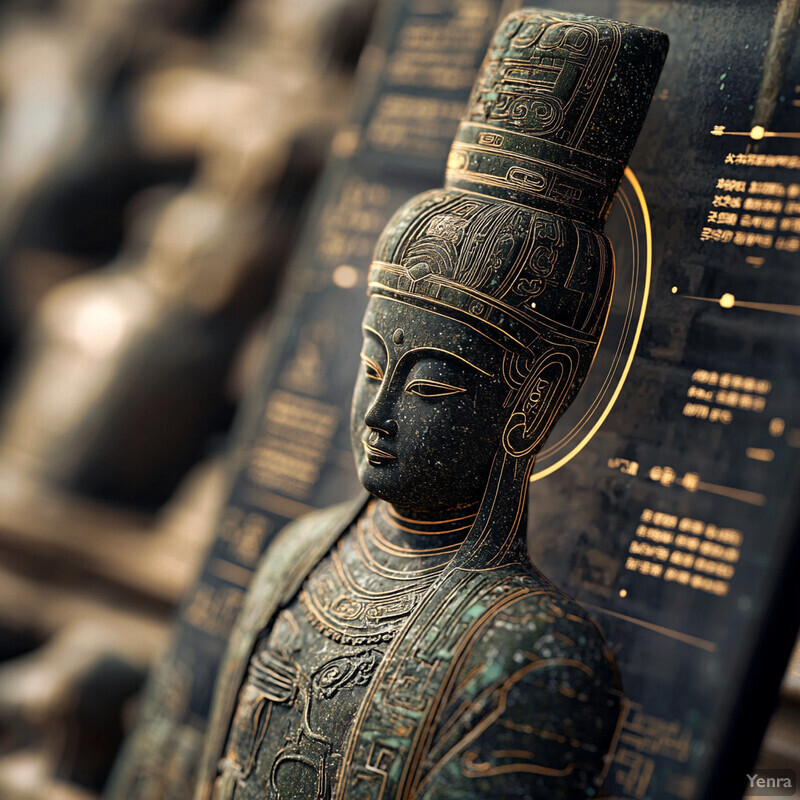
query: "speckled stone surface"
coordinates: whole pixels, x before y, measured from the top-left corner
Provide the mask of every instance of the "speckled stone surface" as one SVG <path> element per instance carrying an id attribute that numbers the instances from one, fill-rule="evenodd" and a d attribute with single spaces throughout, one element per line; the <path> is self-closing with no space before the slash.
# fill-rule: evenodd
<path id="1" fill-rule="evenodd" d="M 338 507 L 301 519 L 281 533 L 265 555 L 230 643 L 218 685 L 196 798 L 355 798 L 582 797 L 598 792 L 619 718 L 622 694 L 614 662 L 598 628 L 586 612 L 531 565 L 525 550 L 526 498 L 535 455 L 585 379 L 602 332 L 613 282 L 613 251 L 600 229 L 646 110 L 667 48 L 663 33 L 606 20 L 526 9 L 504 20 L 492 43 L 450 156 L 445 187 L 414 198 L 392 218 L 375 249 L 351 427 L 359 479 L 377 503 Z M 338 713 L 320 711 L 334 687 L 351 698 Z M 394 525 L 381 534 L 380 513 Z M 398 591 L 398 570 L 409 585 Z"/>

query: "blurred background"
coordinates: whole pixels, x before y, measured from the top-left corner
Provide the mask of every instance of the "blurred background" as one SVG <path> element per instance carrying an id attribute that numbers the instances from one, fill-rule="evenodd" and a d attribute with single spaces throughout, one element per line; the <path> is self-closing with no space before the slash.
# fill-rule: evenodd
<path id="1" fill-rule="evenodd" d="M 151 664 L 164 651 L 177 604 L 200 566 L 230 484 L 228 433 L 235 409 L 265 357 L 265 329 L 312 190 L 338 126 L 348 118 L 355 69 L 375 11 L 375 0 L 5 0 L 0 7 L 0 571 L 0 797 L 15 800 L 89 800 L 102 790 L 118 747 L 135 714 L 136 697 Z M 797 654 L 784 682 L 783 702 L 768 733 L 761 764 L 783 767 L 796 763 L 800 665 Z"/>
<path id="2" fill-rule="evenodd" d="M 260 358 L 263 329 L 333 132 L 349 111 L 353 73 L 375 9 L 372 0 L 9 0 L 0 6 L 0 585 L 0 798 L 89 798 L 102 788 L 148 668 L 165 647 L 175 607 L 198 569 L 227 492 L 226 439 L 233 412 Z"/>

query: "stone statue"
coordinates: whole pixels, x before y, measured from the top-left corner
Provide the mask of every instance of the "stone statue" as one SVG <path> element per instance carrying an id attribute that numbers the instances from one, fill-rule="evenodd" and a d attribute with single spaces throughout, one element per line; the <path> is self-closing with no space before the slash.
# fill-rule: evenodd
<path id="1" fill-rule="evenodd" d="M 195 800 L 454 798 L 574 798 L 595 794 L 602 780 L 620 712 L 621 688 L 613 658 L 591 617 L 530 564 L 525 547 L 527 489 L 536 453 L 589 371 L 603 329 L 613 285 L 614 254 L 601 229 L 650 101 L 667 49 L 667 37 L 653 30 L 601 19 L 527 9 L 508 16 L 495 35 L 449 157 L 446 186 L 411 199 L 390 221 L 378 243 L 370 273 L 362 359 L 353 402 L 352 435 L 359 476 L 370 497 L 304 517 L 284 530 L 265 554 L 221 669 Z"/>

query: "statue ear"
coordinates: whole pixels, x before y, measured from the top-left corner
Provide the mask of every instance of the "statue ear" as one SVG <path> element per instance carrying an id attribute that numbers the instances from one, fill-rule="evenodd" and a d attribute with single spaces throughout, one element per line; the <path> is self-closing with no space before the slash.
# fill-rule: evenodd
<path id="1" fill-rule="evenodd" d="M 519 457 L 528 455 L 539 447 L 559 416 L 566 395 L 577 375 L 579 360 L 577 352 L 573 355 L 560 350 L 551 350 L 541 357 L 521 390 L 517 402 L 504 430 L 502 441 L 504 449 L 512 456 Z"/>

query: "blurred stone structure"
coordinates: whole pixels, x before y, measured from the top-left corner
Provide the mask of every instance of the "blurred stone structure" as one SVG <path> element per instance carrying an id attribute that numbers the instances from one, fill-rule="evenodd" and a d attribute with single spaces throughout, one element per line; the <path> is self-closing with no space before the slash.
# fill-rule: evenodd
<path id="1" fill-rule="evenodd" d="M 371 0 L 342 0 L 307 5 L 265 0 L 191 2 L 64 2 L 42 9 L 22 1 L 3 8 L 0 74 L 8 100 L 0 114 L 0 177 L 5 184 L 0 212 L 0 279 L 5 287 L 3 322 L 13 354 L 0 413 L 0 551 L 3 555 L 0 674 L 0 795 L 24 798 L 80 797 L 101 787 L 121 737 L 125 704 L 165 641 L 169 616 L 193 573 L 212 530 L 227 485 L 220 446 L 258 350 L 247 337 L 269 305 L 335 127 L 348 109 L 352 74 L 373 11 Z"/>

